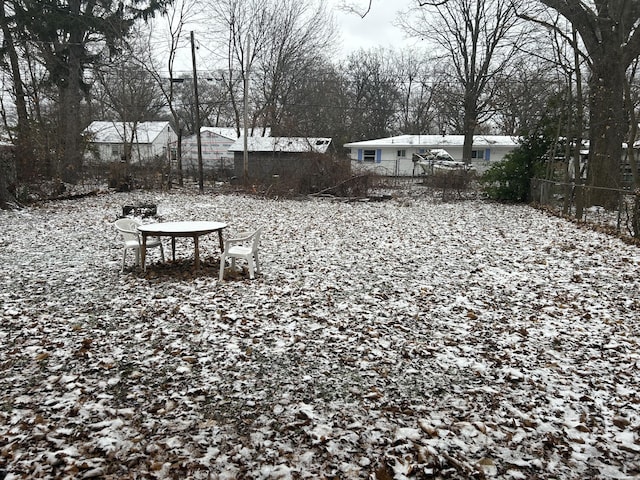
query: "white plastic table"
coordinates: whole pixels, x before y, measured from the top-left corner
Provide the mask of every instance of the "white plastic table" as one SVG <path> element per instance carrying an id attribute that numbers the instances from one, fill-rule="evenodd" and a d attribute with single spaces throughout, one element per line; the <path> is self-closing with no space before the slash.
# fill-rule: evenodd
<path id="1" fill-rule="evenodd" d="M 191 237 L 194 239 L 195 253 L 195 270 L 199 269 L 200 265 L 199 252 L 199 237 L 217 231 L 219 235 L 219 241 L 221 252 L 224 250 L 224 243 L 222 235 L 222 230 L 227 227 L 227 224 L 221 222 L 203 221 L 182 221 L 180 222 L 166 222 L 143 225 L 139 226 L 138 229 L 142 236 L 141 261 L 144 269 L 146 270 L 146 265 L 145 261 L 146 255 L 146 247 L 147 237 L 164 236 L 170 236 L 172 240 L 172 257 L 175 262 L 175 239 L 178 237 Z"/>

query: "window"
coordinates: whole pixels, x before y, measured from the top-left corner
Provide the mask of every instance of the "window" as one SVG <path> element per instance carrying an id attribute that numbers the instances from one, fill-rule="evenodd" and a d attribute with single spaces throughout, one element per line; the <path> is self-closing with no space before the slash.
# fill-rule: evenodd
<path id="1" fill-rule="evenodd" d="M 112 144 L 111 147 L 111 151 L 112 157 L 116 157 L 120 158 L 123 153 L 123 146 L 120 144 Z"/>
<path id="2" fill-rule="evenodd" d="M 366 162 L 375 163 L 376 159 L 376 150 L 364 150 L 363 153 L 363 161 Z"/>
<path id="3" fill-rule="evenodd" d="M 484 159 L 484 150 L 472 150 L 471 158 L 473 159 L 477 159 L 481 160 Z"/>
<path id="4" fill-rule="evenodd" d="M 397 150 L 397 157 L 405 158 L 406 156 L 406 150 L 402 149 L 403 150 Z"/>

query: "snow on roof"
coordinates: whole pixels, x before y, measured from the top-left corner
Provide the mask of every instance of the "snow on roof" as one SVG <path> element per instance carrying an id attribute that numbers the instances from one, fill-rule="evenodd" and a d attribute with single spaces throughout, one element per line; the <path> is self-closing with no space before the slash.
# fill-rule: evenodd
<path id="1" fill-rule="evenodd" d="M 236 140 L 239 136 L 235 127 L 201 127 L 201 133 L 208 132 L 212 132 L 218 135 L 232 140 Z M 258 136 L 269 137 L 271 136 L 271 131 L 270 127 L 263 128 L 261 127 L 257 127 L 254 129 L 249 129 L 249 136 L 252 137 Z M 241 137 L 242 135 L 243 131 L 241 130 Z"/>
<path id="2" fill-rule="evenodd" d="M 397 136 L 343 144 L 345 148 L 387 147 L 406 147 L 417 146 L 426 147 L 463 146 L 464 142 L 464 135 L 402 135 Z M 494 135 L 475 135 L 473 145 L 476 146 L 505 146 L 514 147 L 519 145 L 517 137 Z"/>
<path id="3" fill-rule="evenodd" d="M 134 124 L 130 122 L 94 121 L 85 130 L 85 134 L 91 135 L 93 143 L 122 143 L 125 137 L 130 140 Z M 170 127 L 169 122 L 141 122 L 136 125 L 136 133 L 135 138 L 138 144 L 152 143 L 160 134 L 165 129 Z"/>
<path id="4" fill-rule="evenodd" d="M 311 137 L 252 137 L 247 139 L 247 149 L 252 152 L 281 152 L 298 153 L 307 152 L 326 153 L 331 142 L 331 138 Z M 229 147 L 229 151 L 234 152 L 239 152 L 244 151 L 244 137 L 240 137 Z"/>

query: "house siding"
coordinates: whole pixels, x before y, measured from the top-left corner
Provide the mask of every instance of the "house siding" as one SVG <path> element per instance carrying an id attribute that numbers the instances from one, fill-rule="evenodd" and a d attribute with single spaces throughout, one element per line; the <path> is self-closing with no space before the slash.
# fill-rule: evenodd
<path id="1" fill-rule="evenodd" d="M 362 142 L 346 143 L 345 147 L 350 149 L 350 158 L 362 169 L 369 170 L 381 175 L 398 176 L 408 176 L 420 173 L 415 167 L 412 160 L 413 154 L 423 154 L 432 149 L 444 149 L 456 160 L 461 160 L 463 152 L 463 137 L 458 135 L 452 136 L 422 135 L 405 135 L 401 136 Z M 478 151 L 484 154 L 484 159 L 472 159 L 472 164 L 480 174 L 493 164 L 502 160 L 504 156 L 519 146 L 511 137 L 499 136 L 476 136 L 477 141 L 473 146 L 473 150 Z M 375 163 L 364 162 L 364 150 L 376 150 Z M 398 156 L 398 150 L 405 150 L 405 157 Z"/>
<path id="2" fill-rule="evenodd" d="M 229 147 L 235 142 L 235 139 L 230 139 L 210 131 L 203 131 L 201 134 L 201 146 L 203 165 L 203 169 L 233 168 L 234 158 L 233 153 L 228 151 Z M 182 160 L 183 168 L 188 169 L 198 169 L 197 137 L 193 135 L 182 139 Z"/>
<path id="3" fill-rule="evenodd" d="M 138 133 L 134 135 L 131 147 L 131 163 L 139 163 L 157 159 L 168 159 L 168 153 L 170 144 L 175 141 L 175 134 L 167 122 L 144 122 L 137 125 Z M 118 122 L 94 122 L 86 131 L 97 133 L 97 140 L 89 142 L 89 150 L 84 159 L 89 162 L 105 163 L 122 160 L 122 156 L 124 152 L 124 138 L 131 142 L 131 127 Z M 100 138 L 104 134 L 107 138 Z"/>

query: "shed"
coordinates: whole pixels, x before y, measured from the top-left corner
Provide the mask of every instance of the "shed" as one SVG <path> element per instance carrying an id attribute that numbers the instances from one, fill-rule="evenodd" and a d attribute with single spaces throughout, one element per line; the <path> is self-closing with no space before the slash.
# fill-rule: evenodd
<path id="1" fill-rule="evenodd" d="M 269 181 L 275 178 L 298 178 L 307 173 L 317 171 L 317 156 L 326 154 L 331 144 L 331 138 L 315 137 L 251 137 L 247 139 L 248 163 L 248 170 L 249 178 L 253 180 Z M 234 154 L 234 173 L 237 178 L 242 178 L 244 174 L 244 137 L 239 137 L 228 150 Z"/>

